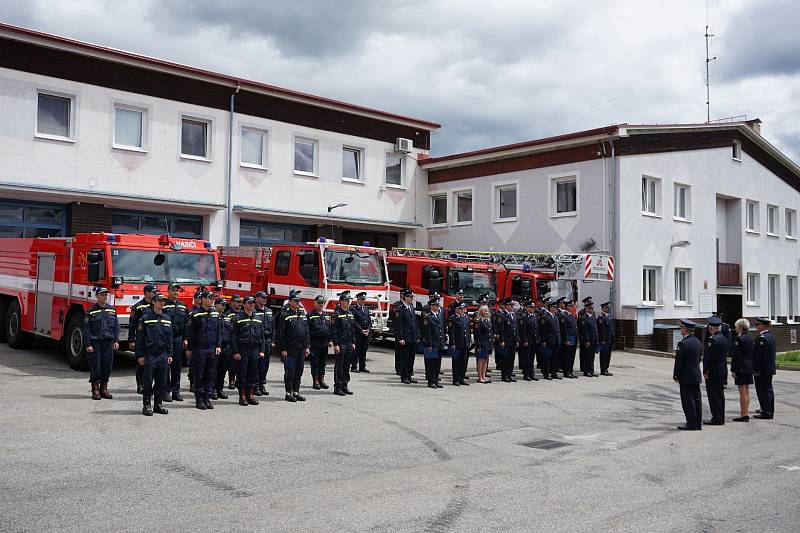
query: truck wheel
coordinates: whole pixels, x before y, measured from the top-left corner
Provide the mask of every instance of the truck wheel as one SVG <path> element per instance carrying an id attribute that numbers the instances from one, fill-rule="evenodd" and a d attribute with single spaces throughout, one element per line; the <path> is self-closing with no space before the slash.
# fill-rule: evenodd
<path id="1" fill-rule="evenodd" d="M 22 318 L 21 309 L 18 301 L 14 299 L 8 307 L 6 315 L 6 321 L 5 328 L 6 338 L 10 347 L 16 349 L 25 349 L 31 345 L 33 337 L 31 333 L 22 330 Z"/>
<path id="2" fill-rule="evenodd" d="M 75 313 L 69 318 L 62 342 L 64 350 L 69 366 L 75 370 L 84 370 L 88 369 L 88 363 L 85 350 L 83 331 L 83 315 L 79 313 Z"/>

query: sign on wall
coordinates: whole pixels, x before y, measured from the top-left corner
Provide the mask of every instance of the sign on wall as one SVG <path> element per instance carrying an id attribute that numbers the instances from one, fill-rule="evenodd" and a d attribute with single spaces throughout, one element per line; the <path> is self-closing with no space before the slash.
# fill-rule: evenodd
<path id="1" fill-rule="evenodd" d="M 711 314 L 713 311 L 713 295 L 710 293 L 698 293 L 698 312 L 701 314 Z"/>

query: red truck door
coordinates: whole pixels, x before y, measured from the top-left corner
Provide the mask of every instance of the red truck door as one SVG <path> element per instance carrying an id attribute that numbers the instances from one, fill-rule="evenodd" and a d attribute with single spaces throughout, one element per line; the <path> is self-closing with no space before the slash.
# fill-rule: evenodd
<path id="1" fill-rule="evenodd" d="M 56 259 L 55 254 L 47 252 L 39 252 L 37 255 L 37 279 L 36 284 L 34 330 L 35 332 L 43 335 L 51 336 L 52 326 L 52 316 L 54 292 L 55 280 L 55 263 Z"/>

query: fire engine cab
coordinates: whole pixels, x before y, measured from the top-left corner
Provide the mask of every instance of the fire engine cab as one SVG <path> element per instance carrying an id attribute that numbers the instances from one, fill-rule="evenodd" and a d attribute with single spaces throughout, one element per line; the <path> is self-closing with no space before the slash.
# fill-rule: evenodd
<path id="1" fill-rule="evenodd" d="M 190 306 L 196 287 L 222 287 L 218 252 L 207 241 L 151 235 L 129 234 L 86 233 L 67 238 L 0 238 L 0 334 L 12 348 L 26 348 L 35 336 L 46 337 L 61 342 L 70 366 L 76 369 L 85 369 L 86 363 L 82 326 L 84 313 L 96 301 L 95 287 L 109 288 L 108 303 L 115 306 L 121 327 L 121 341 L 127 340 L 127 326 L 131 307 L 142 298 L 144 284 L 152 284 L 165 293 L 169 283 L 175 281 L 183 285 L 179 298 Z"/>
<path id="2" fill-rule="evenodd" d="M 387 331 L 389 291 L 385 249 L 367 246 L 356 246 L 339 244 L 322 238 L 316 242 L 278 244 L 267 247 L 224 247 L 221 253 L 226 265 L 225 293 L 229 296 L 236 294 L 247 296 L 263 290 L 268 296 L 268 305 L 277 311 L 284 305 L 290 290 L 299 288 L 303 305 L 308 311 L 312 310 L 315 297 L 321 295 L 326 299 L 325 312 L 332 313 L 338 303 L 338 293 L 349 289 L 352 296 L 360 292 L 367 292 L 366 304 L 371 310 L 374 334 Z"/>

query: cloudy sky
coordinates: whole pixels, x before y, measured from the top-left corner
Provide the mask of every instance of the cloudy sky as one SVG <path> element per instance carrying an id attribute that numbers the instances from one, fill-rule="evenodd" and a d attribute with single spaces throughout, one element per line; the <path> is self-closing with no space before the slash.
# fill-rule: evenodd
<path id="1" fill-rule="evenodd" d="M 618 123 L 705 122 L 705 0 L 494 0 L 295 0 L 291 2 L 255 0 L 28 0 L 24 2 L 0 2 L 0 20 L 32 28 L 442 123 L 444 128 L 433 137 L 433 154 L 440 155 Z M 800 161 L 800 3 L 793 0 L 709 0 L 713 55 L 718 57 L 711 65 L 712 119 L 741 115 L 762 118 L 764 136 Z"/>

